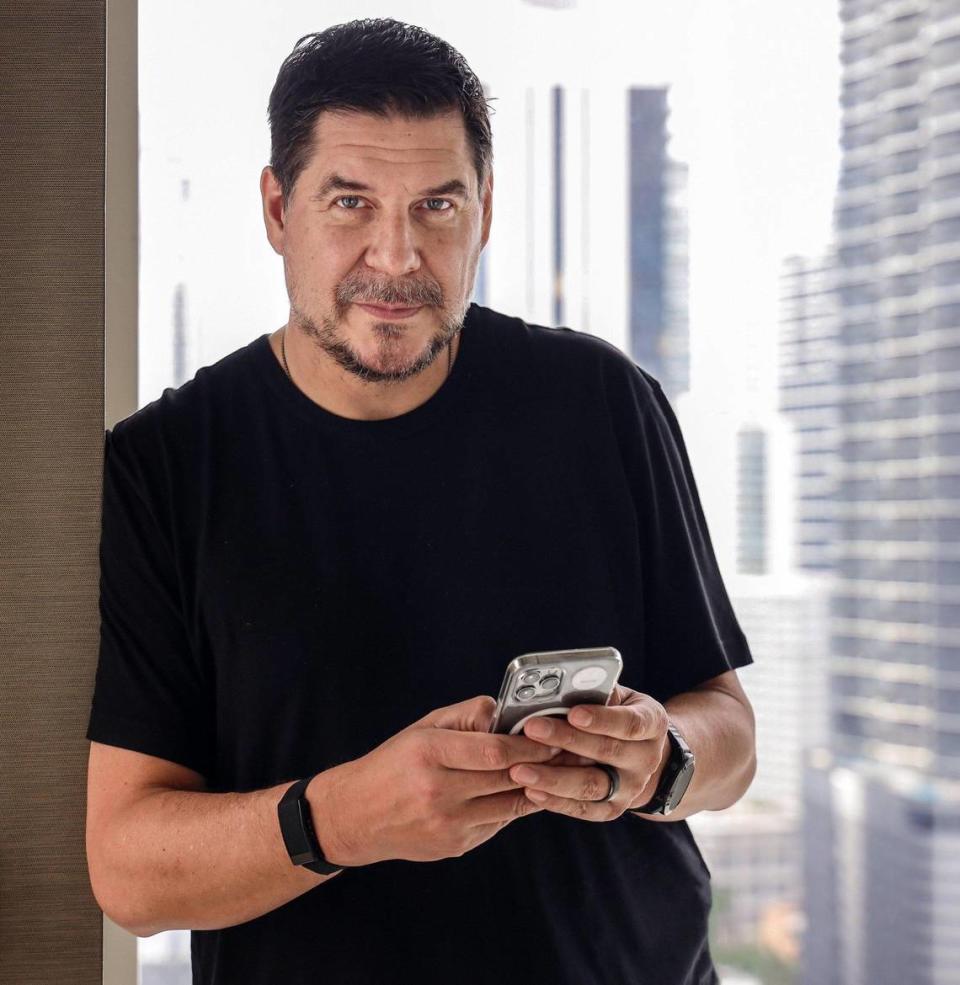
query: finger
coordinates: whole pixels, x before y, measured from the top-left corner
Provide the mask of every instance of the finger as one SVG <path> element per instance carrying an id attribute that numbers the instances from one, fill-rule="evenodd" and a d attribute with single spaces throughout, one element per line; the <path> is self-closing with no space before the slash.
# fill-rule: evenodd
<path id="1" fill-rule="evenodd" d="M 563 750 L 546 762 L 552 766 L 561 766 L 565 767 L 576 766 L 588 766 L 595 765 L 597 761 L 591 758 Z"/>
<path id="2" fill-rule="evenodd" d="M 613 801 L 594 802 L 565 798 L 526 788 L 525 793 L 535 803 L 550 812 L 562 814 L 581 820 L 594 821 L 609 821 L 619 817 L 623 814 L 624 808 Z M 536 799 L 531 795 L 542 795 L 542 800 Z"/>
<path id="3" fill-rule="evenodd" d="M 524 725 L 525 733 L 532 738 L 549 746 L 559 747 L 569 753 L 590 758 L 595 761 L 625 768 L 634 764 L 637 754 L 630 741 L 607 735 L 590 734 L 563 721 L 541 718 L 531 720 Z"/>
<path id="4" fill-rule="evenodd" d="M 469 827 L 512 820 L 541 810 L 540 805 L 526 797 L 522 789 L 476 798 L 466 802 L 463 808 L 463 817 Z"/>
<path id="5" fill-rule="evenodd" d="M 480 695 L 455 704 L 435 709 L 403 730 L 428 726 L 472 732 L 486 732 L 491 725 L 496 706 L 496 700 L 490 695 Z"/>
<path id="6" fill-rule="evenodd" d="M 452 797 L 464 801 L 485 797 L 509 791 L 516 792 L 525 785 L 514 779 L 508 769 L 491 771 L 485 770 L 469 770 L 449 769 L 444 772 L 444 783 L 448 788 Z"/>
<path id="7" fill-rule="evenodd" d="M 636 695 L 628 703 L 615 706 L 589 705 L 579 705 L 571 708 L 566 721 L 580 730 L 626 740 L 643 740 L 660 737 L 666 729 L 667 715 L 664 706 L 648 695 Z"/>
<path id="8" fill-rule="evenodd" d="M 425 729 L 423 735 L 435 763 L 452 769 L 471 770 L 505 770 L 517 763 L 527 761 L 542 762 L 551 758 L 556 752 L 549 744 L 543 744 L 521 735 L 509 736 L 496 733 L 465 732 L 440 728 Z"/>
<path id="9" fill-rule="evenodd" d="M 640 693 L 617 683 L 614 688 L 607 702 L 607 706 L 614 706 L 626 704 L 633 697 Z"/>
<path id="10" fill-rule="evenodd" d="M 510 790 L 515 790 L 525 785 L 514 778 L 513 771 L 519 767 L 495 771 L 477 770 L 451 770 L 451 778 L 456 792 L 466 798 L 480 797 Z M 581 767 L 595 765 L 595 760 L 560 750 L 556 755 L 544 762 L 553 767 Z"/>
<path id="11" fill-rule="evenodd" d="M 597 767 L 556 767 L 540 764 L 534 766 L 525 764 L 511 768 L 508 772 L 513 779 L 526 787 L 545 792 L 552 795 L 573 800 L 598 801 L 605 798 L 610 788 L 610 777 L 605 771 Z"/>

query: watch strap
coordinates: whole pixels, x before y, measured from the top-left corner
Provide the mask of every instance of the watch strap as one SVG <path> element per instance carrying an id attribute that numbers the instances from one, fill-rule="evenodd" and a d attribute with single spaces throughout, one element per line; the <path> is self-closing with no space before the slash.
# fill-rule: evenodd
<path id="1" fill-rule="evenodd" d="M 656 791 L 650 800 L 640 807 L 627 809 L 631 812 L 641 814 L 667 814 L 665 808 L 671 796 L 678 777 L 684 769 L 688 759 L 693 761 L 693 754 L 674 725 L 668 724 L 667 731 L 671 752 L 660 778 Z M 679 800 L 670 807 L 672 812 L 679 804 Z"/>
<path id="2" fill-rule="evenodd" d="M 344 870 L 344 866 L 334 865 L 325 858 L 314 828 L 310 805 L 305 793 L 307 787 L 317 773 L 292 783 L 278 803 L 278 815 L 282 836 L 288 853 L 293 864 L 302 866 L 320 874 L 330 874 Z"/>

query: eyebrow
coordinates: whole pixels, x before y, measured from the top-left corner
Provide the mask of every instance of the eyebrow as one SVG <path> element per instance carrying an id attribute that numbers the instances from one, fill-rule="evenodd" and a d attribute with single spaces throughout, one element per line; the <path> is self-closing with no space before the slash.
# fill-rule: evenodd
<path id="1" fill-rule="evenodd" d="M 318 199 L 325 199 L 328 194 L 333 191 L 346 191 L 355 192 L 373 191 L 372 187 L 334 173 L 326 177 L 313 198 Z M 419 194 L 428 197 L 453 194 L 466 198 L 470 195 L 464 182 L 458 179 L 452 179 L 440 185 L 422 190 Z"/>

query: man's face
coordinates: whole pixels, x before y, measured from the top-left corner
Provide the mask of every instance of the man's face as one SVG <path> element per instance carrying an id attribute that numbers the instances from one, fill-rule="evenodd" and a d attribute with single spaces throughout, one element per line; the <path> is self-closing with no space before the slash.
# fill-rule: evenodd
<path id="1" fill-rule="evenodd" d="M 323 112 L 316 121 L 311 159 L 299 175 L 285 210 L 280 208 L 279 187 L 270 168 L 265 168 L 260 182 L 270 243 L 283 256 L 292 321 L 301 326 L 340 367 L 362 379 L 375 382 L 400 382 L 428 368 L 460 329 L 468 307 L 481 251 L 488 240 L 492 210 L 492 177 L 488 178 L 483 202 L 462 115 L 456 111 L 429 119 L 383 118 L 364 113 Z M 389 312 L 362 307 L 362 303 L 418 310 Z"/>

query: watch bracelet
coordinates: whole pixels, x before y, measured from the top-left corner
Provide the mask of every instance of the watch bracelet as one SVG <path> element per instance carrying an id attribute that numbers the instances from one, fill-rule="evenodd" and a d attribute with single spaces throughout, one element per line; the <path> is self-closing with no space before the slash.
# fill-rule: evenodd
<path id="1" fill-rule="evenodd" d="M 283 841 L 293 864 L 310 870 L 318 874 L 327 875 L 342 871 L 346 867 L 327 860 L 315 831 L 309 802 L 305 795 L 307 788 L 317 774 L 313 774 L 292 783 L 286 790 L 278 803 L 278 815 Z M 294 851 L 288 842 L 283 822 L 283 808 L 297 803 L 301 801 L 303 809 L 298 809 L 297 814 L 300 824 L 297 832 L 306 844 L 309 851 L 317 857 L 313 860 L 300 863 L 294 861 Z"/>
<path id="2" fill-rule="evenodd" d="M 628 812 L 640 814 L 657 814 L 666 816 L 663 809 L 668 798 L 668 791 L 676 778 L 676 774 L 668 780 L 665 779 L 675 758 L 679 756 L 679 761 L 682 765 L 683 750 L 678 740 L 678 734 L 675 726 L 669 724 L 667 729 L 668 739 L 671 751 L 655 792 L 648 802 L 636 808 L 627 808 Z"/>

